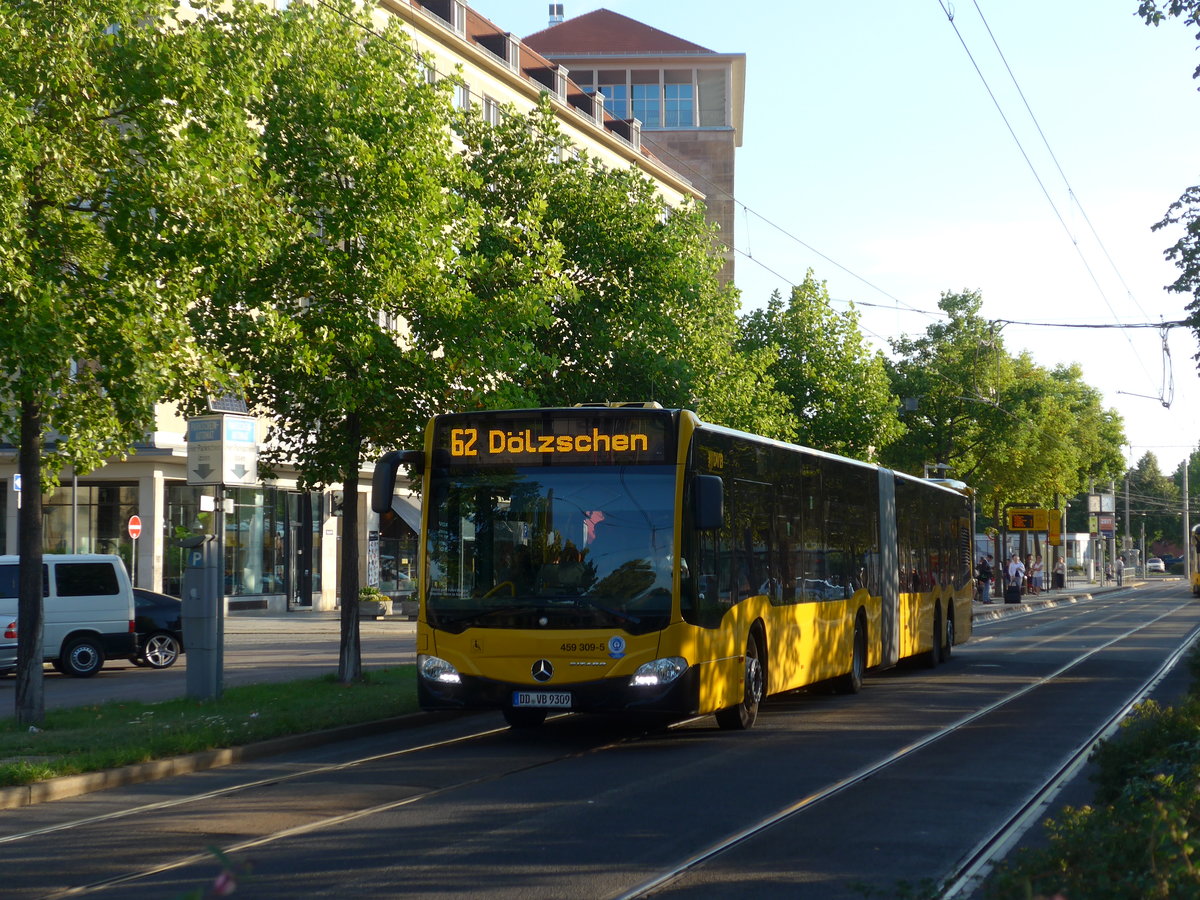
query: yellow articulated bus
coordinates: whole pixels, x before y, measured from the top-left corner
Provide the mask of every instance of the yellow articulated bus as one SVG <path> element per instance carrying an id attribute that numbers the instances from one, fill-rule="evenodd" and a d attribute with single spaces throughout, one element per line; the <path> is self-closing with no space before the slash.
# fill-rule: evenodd
<path id="1" fill-rule="evenodd" d="M 915 656 L 934 666 L 971 635 L 973 503 L 969 489 L 959 483 L 935 482 L 702 422 L 693 412 L 637 403 L 446 414 L 430 421 L 423 450 L 388 452 L 375 467 L 372 506 L 380 512 L 390 508 L 398 465 L 408 463 L 421 475 L 423 532 L 419 562 L 417 656 L 419 701 L 424 709 L 500 709 L 512 727 L 538 726 L 550 711 L 714 715 L 721 728 L 749 729 L 764 697 L 826 680 L 847 694 L 859 691 L 866 671 Z"/>

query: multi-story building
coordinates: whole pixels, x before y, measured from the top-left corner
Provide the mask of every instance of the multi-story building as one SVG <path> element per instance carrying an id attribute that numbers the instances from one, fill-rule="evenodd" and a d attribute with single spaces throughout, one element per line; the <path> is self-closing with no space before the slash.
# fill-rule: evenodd
<path id="1" fill-rule="evenodd" d="M 722 278 L 733 279 L 735 149 L 741 145 L 744 102 L 745 54 L 719 53 L 603 8 L 565 21 L 525 38 L 525 44 L 560 66 L 569 67 L 570 78 L 587 93 L 601 92 L 607 112 L 618 119 L 632 118 L 639 126 L 643 146 L 691 180 L 704 195 L 708 219 L 719 227 L 719 238 L 725 259 Z"/>
<path id="2" fill-rule="evenodd" d="M 634 110 L 606 109 L 593 93 L 571 79 L 569 69 L 478 14 L 460 0 L 381 0 L 377 15 L 398 17 L 425 61 L 430 78 L 459 74 L 458 102 L 494 122 L 508 104 L 523 112 L 532 108 L 547 94 L 564 132 L 574 144 L 609 166 L 635 166 L 651 179 L 670 205 L 705 196 L 687 173 L 667 163 L 644 144 Z M 389 592 L 402 591 L 415 565 L 417 517 L 415 501 L 397 498 L 393 512 L 380 517 L 370 512 L 366 491 L 370 474 L 364 471 L 363 494 L 346 499 L 338 489 L 314 493 L 298 491 L 296 474 L 283 469 L 270 482 L 249 486 L 226 486 L 224 493 L 233 510 L 225 516 L 225 579 L 227 608 L 231 611 L 304 607 L 332 609 L 337 603 L 341 504 L 357 502 L 363 534 L 362 561 L 379 560 L 380 587 Z M 77 478 L 68 470 L 60 488 L 45 501 L 45 551 L 120 553 L 140 586 L 181 593 L 184 551 L 173 544 L 177 536 L 208 528 L 213 488 L 189 483 L 187 424 L 171 406 L 160 408 L 154 427 L 129 457 Z M 0 493 L 0 550 L 16 553 L 19 494 L 14 447 L 0 444 L 0 477 L 7 485 Z M 713 96 L 703 87 L 693 117 L 702 132 L 709 120 L 699 109 Z M 139 538 L 131 539 L 128 520 L 136 515 L 143 525 Z M 269 423 L 259 422 L 257 440 L 265 440 Z M 378 553 L 367 545 L 378 538 Z M 698 84 L 709 84 L 707 71 Z"/>

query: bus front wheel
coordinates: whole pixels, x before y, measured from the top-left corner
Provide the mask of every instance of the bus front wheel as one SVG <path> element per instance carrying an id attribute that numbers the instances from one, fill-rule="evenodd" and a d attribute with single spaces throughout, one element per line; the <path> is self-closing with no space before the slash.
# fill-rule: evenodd
<path id="1" fill-rule="evenodd" d="M 747 730 L 755 723 L 760 702 L 765 690 L 764 668 L 761 662 L 758 640 L 755 632 L 751 631 L 748 636 L 745 657 L 744 687 L 741 701 L 736 705 L 717 711 L 714 716 L 720 728 L 728 730 Z"/>

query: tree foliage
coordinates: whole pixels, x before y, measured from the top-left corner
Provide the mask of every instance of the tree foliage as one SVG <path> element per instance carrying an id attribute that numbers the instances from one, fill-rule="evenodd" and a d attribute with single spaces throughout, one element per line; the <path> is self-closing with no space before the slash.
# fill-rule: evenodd
<path id="1" fill-rule="evenodd" d="M 1174 480 L 1161 472 L 1156 455 L 1148 451 L 1138 461 L 1137 465 L 1127 471 L 1125 484 L 1131 507 L 1130 522 L 1136 539 L 1140 537 L 1141 526 L 1145 526 L 1145 534 L 1148 544 L 1164 538 L 1175 544 L 1179 543 L 1182 535 L 1180 512 L 1182 506 L 1180 485 Z"/>
<path id="2" fill-rule="evenodd" d="M 767 370 L 779 391 L 789 399 L 797 442 L 820 449 L 863 459 L 875 458 L 877 450 L 895 441 L 903 432 L 882 353 L 871 352 L 859 328 L 855 310 L 840 314 L 833 310 L 825 283 L 816 281 L 810 269 L 802 284 L 793 288 L 787 305 L 776 291 L 763 309 L 753 311 L 742 319 L 743 351 L 769 350 L 774 358 Z"/>
<path id="3" fill-rule="evenodd" d="M 1051 506 L 1056 494 L 1070 495 L 1086 487 L 1090 478 L 1113 478 L 1124 469 L 1120 448 L 1125 441 L 1121 419 L 1114 411 L 1103 409 L 1100 393 L 1082 382 L 1079 366 L 1060 366 L 1050 371 L 1036 365 L 1028 355 L 1009 356 L 998 331 L 978 314 L 983 300 L 977 291 L 943 295 L 939 305 L 949 320 L 932 324 L 921 337 L 893 341 L 896 358 L 891 364 L 893 386 L 907 410 L 903 418 L 908 430 L 904 440 L 885 449 L 884 458 L 895 467 L 920 475 L 926 464 L 948 464 L 951 477 L 962 479 L 977 490 L 980 510 L 994 510 L 1008 502 L 1036 502 Z"/>
<path id="4" fill-rule="evenodd" d="M 423 77 L 416 53 L 396 20 L 376 34 L 365 10 L 347 2 L 294 5 L 267 20 L 230 19 L 249 35 L 262 24 L 273 52 L 265 90 L 247 106 L 249 119 L 261 123 L 261 146 L 267 172 L 293 223 L 275 254 L 261 265 L 225 282 L 210 303 L 193 311 L 218 347 L 247 374 L 246 391 L 253 404 L 271 413 L 272 425 L 263 459 L 266 466 L 295 465 L 302 488 L 342 484 L 348 499 L 342 519 L 340 588 L 343 624 L 338 677 L 347 682 L 361 676 L 356 599 L 359 585 L 358 473 L 379 447 L 393 445 L 398 435 L 416 434 L 449 370 L 446 357 L 467 297 L 456 274 L 456 251 L 474 241 L 474 218 L 458 192 L 459 168 L 451 145 L 449 83 L 433 84 Z"/>
<path id="5" fill-rule="evenodd" d="M 476 270 L 503 276 L 504 296 L 517 284 L 527 304 L 523 316 L 512 316 L 504 305 L 493 311 L 492 280 L 474 279 L 475 310 L 488 318 L 479 325 L 493 344 L 492 393 L 483 403 L 495 406 L 515 398 L 530 405 L 561 405 L 600 400 L 655 400 L 666 406 L 692 407 L 708 419 L 731 426 L 783 435 L 788 432 L 783 401 L 765 374 L 766 356 L 738 352 L 737 292 L 719 283 L 720 258 L 712 253 L 712 235 L 698 203 L 670 208 L 648 178 L 635 169 L 606 167 L 569 144 L 546 103 L 525 117 L 510 109 L 497 127 L 469 113 L 460 124 L 476 198 L 487 220 L 477 250 Z"/>
<path id="6" fill-rule="evenodd" d="M 1181 236 L 1163 252 L 1166 259 L 1174 263 L 1180 271 L 1179 277 L 1165 288 L 1169 291 L 1191 295 L 1192 299 L 1185 307 L 1191 314 L 1187 320 L 1200 340 L 1200 184 L 1187 188 L 1178 200 L 1171 204 L 1163 218 L 1151 227 L 1154 231 L 1181 226 Z M 1200 28 L 1200 0 L 1141 0 L 1136 13 L 1149 25 L 1158 26 L 1169 18 L 1182 19 L 1187 26 Z M 1200 79 L 1200 64 L 1191 77 Z M 1195 36 L 1200 42 L 1200 29 Z M 1195 358 L 1200 361 L 1200 352 Z"/>
<path id="7" fill-rule="evenodd" d="M 222 249 L 238 244 L 260 214 L 261 193 L 247 173 L 255 168 L 254 141 L 240 109 L 255 61 L 219 53 L 221 38 L 205 19 L 169 24 L 173 4 L 156 0 L 92 0 L 79 4 L 1 3 L 0 12 L 0 203 L 0 357 L 3 373 L 0 433 L 17 445 L 24 489 L 20 521 L 21 583 L 17 715 L 23 721 L 39 721 L 43 713 L 41 678 L 41 494 L 66 462 L 83 472 L 124 454 L 152 424 L 155 404 L 168 396 L 202 393 L 201 384 L 215 375 L 189 329 L 186 307 L 207 291 Z"/>

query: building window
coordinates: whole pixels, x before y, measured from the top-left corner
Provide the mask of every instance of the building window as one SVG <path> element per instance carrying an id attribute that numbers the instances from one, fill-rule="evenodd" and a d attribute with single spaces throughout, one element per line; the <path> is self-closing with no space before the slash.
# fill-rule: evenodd
<path id="1" fill-rule="evenodd" d="M 283 493 L 271 488 L 232 488 L 226 494 L 234 500 L 234 513 L 225 516 L 225 590 L 228 595 L 284 594 L 285 540 L 286 512 Z"/>
<path id="2" fill-rule="evenodd" d="M 380 516 L 379 542 L 380 558 L 380 590 L 393 595 L 410 595 L 416 590 L 416 563 L 418 548 L 418 536 L 410 524 L 392 509 Z"/>
<path id="3" fill-rule="evenodd" d="M 133 483 L 61 484 L 43 504 L 43 551 L 50 553 L 114 553 L 120 555 L 132 573 L 132 540 L 128 535 L 127 525 L 130 517 L 138 513 L 138 486 Z"/>
<path id="4" fill-rule="evenodd" d="M 632 117 L 641 121 L 644 126 L 651 127 L 657 127 L 661 124 L 660 111 L 659 85 L 635 84 L 632 87 Z"/>
<path id="5" fill-rule="evenodd" d="M 493 126 L 499 126 L 501 121 L 501 116 L 500 107 L 498 101 L 485 95 L 482 102 L 482 116 L 485 121 Z"/>
<path id="6" fill-rule="evenodd" d="M 691 70 L 666 70 L 664 77 L 664 126 L 671 128 L 689 128 L 695 126 L 694 113 L 694 89 Z"/>
<path id="7" fill-rule="evenodd" d="M 454 102 L 456 107 L 466 110 L 470 108 L 471 104 L 471 97 L 469 84 L 460 81 L 455 85 L 454 94 Z"/>
<path id="8" fill-rule="evenodd" d="M 418 76 L 421 80 L 430 85 L 436 84 L 437 80 L 437 72 L 434 64 L 432 58 L 420 56 L 417 62 Z"/>
<path id="9" fill-rule="evenodd" d="M 600 70 L 598 74 L 597 88 L 604 93 L 606 111 L 615 118 L 623 120 L 629 118 L 629 93 L 627 81 L 627 72 L 623 70 Z"/>
<path id="10" fill-rule="evenodd" d="M 699 122 L 700 127 L 710 127 L 727 126 L 729 122 L 727 106 L 727 85 L 726 72 L 722 70 L 698 70 L 697 74 Z"/>
<path id="11" fill-rule="evenodd" d="M 274 488 L 227 488 L 226 497 L 234 501 L 234 512 L 225 516 L 224 590 L 226 595 L 239 596 L 284 593 L 287 577 L 293 577 L 297 555 L 294 524 L 288 518 L 288 493 Z M 184 550 L 176 544 L 181 537 L 212 533 L 214 513 L 200 511 L 200 498 L 209 488 L 174 483 L 166 485 L 166 514 L 163 522 L 165 545 L 164 552 L 163 591 L 181 596 L 185 563 Z M 311 554 L 319 561 L 319 554 Z"/>

